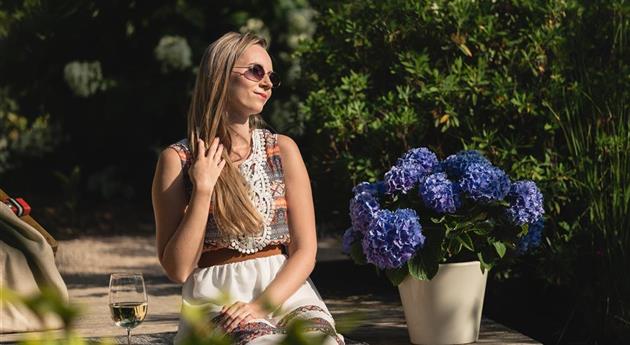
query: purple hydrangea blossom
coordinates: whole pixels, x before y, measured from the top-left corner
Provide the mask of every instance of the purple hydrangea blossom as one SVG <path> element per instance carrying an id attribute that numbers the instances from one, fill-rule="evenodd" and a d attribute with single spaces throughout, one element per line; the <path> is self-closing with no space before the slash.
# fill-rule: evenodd
<path id="1" fill-rule="evenodd" d="M 464 192 L 466 196 L 475 201 L 483 203 L 494 201 L 499 201 L 504 199 L 510 190 L 510 181 L 508 176 L 500 169 L 491 165 L 480 163 L 470 163 L 466 168 L 459 183 L 460 188 Z"/>
<path id="2" fill-rule="evenodd" d="M 385 175 L 385 193 L 392 194 L 399 192 L 405 194 L 412 189 L 427 176 L 442 169 L 436 155 L 428 149 L 424 147 L 410 149 L 401 157 L 397 161 L 396 165 L 391 168 Z"/>
<path id="3" fill-rule="evenodd" d="M 395 268 L 400 267 L 409 260 L 424 243 L 425 237 L 422 233 L 422 228 L 417 215 L 415 211 L 410 209 L 398 209 L 394 212 L 384 209 L 376 212 L 373 219 L 364 235 L 362 242 L 363 252 L 365 253 L 367 261 L 382 269 Z"/>
<path id="4" fill-rule="evenodd" d="M 491 165 L 490 161 L 483 156 L 479 151 L 473 150 L 465 150 L 449 156 L 441 163 L 443 170 L 447 173 L 449 177 L 456 180 L 460 178 L 464 173 L 466 169 L 471 163 L 475 163 Z"/>
<path id="5" fill-rule="evenodd" d="M 383 181 L 378 181 L 374 183 L 362 182 L 355 186 L 352 190 L 353 194 L 367 193 L 375 197 L 384 194 L 385 189 L 385 185 Z"/>
<path id="6" fill-rule="evenodd" d="M 342 240 L 342 252 L 346 254 L 350 254 L 351 248 L 354 242 L 358 240 L 361 237 L 359 232 L 355 231 L 352 227 L 346 230 L 343 235 Z"/>
<path id="7" fill-rule="evenodd" d="M 384 175 L 385 191 L 388 194 L 393 194 L 399 192 L 406 194 L 410 190 L 414 188 L 421 176 L 417 174 L 418 171 L 413 169 L 409 169 L 395 165 Z"/>
<path id="8" fill-rule="evenodd" d="M 419 194 L 427 207 L 430 208 L 439 213 L 455 213 L 461 205 L 460 189 L 459 186 L 448 179 L 446 173 L 436 173 L 427 177 L 420 187 Z"/>
<path id="9" fill-rule="evenodd" d="M 350 201 L 349 206 L 349 213 L 353 229 L 361 233 L 365 232 L 373 217 L 373 213 L 377 211 L 380 207 L 380 206 L 376 198 L 369 193 L 365 192 L 357 193 Z"/>
<path id="10" fill-rule="evenodd" d="M 544 222 L 542 217 L 529 225 L 527 234 L 521 238 L 518 244 L 517 249 L 518 254 L 522 254 L 531 249 L 539 246 L 541 242 L 542 237 L 542 233 L 544 226 Z"/>
<path id="11" fill-rule="evenodd" d="M 533 181 L 518 181 L 513 183 L 512 184 L 507 199 L 510 203 L 510 206 L 506 212 L 508 219 L 515 225 L 520 226 L 526 223 L 533 223 L 544 215 L 543 202 L 543 195 Z"/>
<path id="12" fill-rule="evenodd" d="M 424 147 L 411 149 L 398 159 L 396 165 L 402 167 L 409 169 L 417 170 L 417 174 L 425 176 L 430 174 L 441 168 L 439 161 L 435 153 Z"/>

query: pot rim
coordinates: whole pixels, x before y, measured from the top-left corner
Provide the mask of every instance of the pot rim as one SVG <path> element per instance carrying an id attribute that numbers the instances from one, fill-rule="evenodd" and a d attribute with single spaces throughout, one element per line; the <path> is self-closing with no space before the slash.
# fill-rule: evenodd
<path id="1" fill-rule="evenodd" d="M 439 264 L 440 268 L 442 266 L 467 266 L 476 265 L 480 265 L 480 261 L 476 260 L 477 261 L 470 261 L 454 263 L 443 263 Z"/>

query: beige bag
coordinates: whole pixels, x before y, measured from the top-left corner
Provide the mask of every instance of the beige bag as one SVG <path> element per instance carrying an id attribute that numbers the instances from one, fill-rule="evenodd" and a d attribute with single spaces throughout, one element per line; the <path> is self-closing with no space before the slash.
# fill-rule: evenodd
<path id="1" fill-rule="evenodd" d="M 10 289 L 21 295 L 26 295 L 38 293 L 41 287 L 47 286 L 58 291 L 64 300 L 68 301 L 68 294 L 66 286 L 55 264 L 53 250 L 43 235 L 32 226 L 16 216 L 6 204 L 0 202 L 0 286 Z M 41 319 L 21 304 L 0 300 L 0 333 L 35 331 L 50 329 L 57 329 L 63 326 L 61 320 L 52 315 Z"/>

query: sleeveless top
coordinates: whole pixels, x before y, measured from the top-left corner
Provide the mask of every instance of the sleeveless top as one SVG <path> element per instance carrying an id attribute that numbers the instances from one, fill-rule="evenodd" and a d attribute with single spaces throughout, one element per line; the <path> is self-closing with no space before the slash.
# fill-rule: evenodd
<path id="1" fill-rule="evenodd" d="M 243 161 L 239 167 L 240 172 L 248 183 L 250 188 L 250 198 L 253 204 L 262 216 L 263 226 L 256 235 L 223 236 L 220 232 L 212 214 L 212 204 L 210 207 L 204 240 L 203 251 L 221 248 L 228 248 L 236 250 L 242 253 L 255 253 L 268 245 L 285 244 L 290 242 L 289 230 L 287 220 L 287 206 L 285 196 L 285 186 L 279 147 L 276 135 L 265 129 L 255 129 L 252 133 L 252 149 L 250 155 Z M 192 183 L 188 174 L 188 170 L 192 162 L 192 156 L 187 139 L 183 139 L 178 142 L 170 145 L 179 155 L 181 162 L 187 201 L 189 201 L 192 193 Z"/>

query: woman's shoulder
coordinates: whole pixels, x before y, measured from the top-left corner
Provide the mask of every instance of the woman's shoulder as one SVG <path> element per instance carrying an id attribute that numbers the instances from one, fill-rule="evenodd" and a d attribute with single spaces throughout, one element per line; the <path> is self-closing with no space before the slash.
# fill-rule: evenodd
<path id="1" fill-rule="evenodd" d="M 293 150 L 298 149 L 298 147 L 295 141 L 290 137 L 286 135 L 280 134 L 276 134 L 277 136 L 277 142 L 280 147 L 281 150 Z"/>
<path id="2" fill-rule="evenodd" d="M 280 157 L 285 165 L 289 162 L 302 159 L 299 148 L 295 141 L 290 137 L 286 135 L 281 134 L 277 134 L 277 145 Z"/>
<path id="3" fill-rule="evenodd" d="M 184 138 L 180 140 L 167 146 L 165 149 L 169 149 L 169 148 L 173 149 L 177 151 L 190 151 L 190 149 L 188 143 L 188 139 L 186 138 Z"/>
<path id="4" fill-rule="evenodd" d="M 165 160 L 169 161 L 173 161 L 178 160 L 184 167 L 190 160 L 191 156 L 191 152 L 188 144 L 188 140 L 185 138 L 180 140 L 165 147 L 162 152 L 161 155 Z"/>

